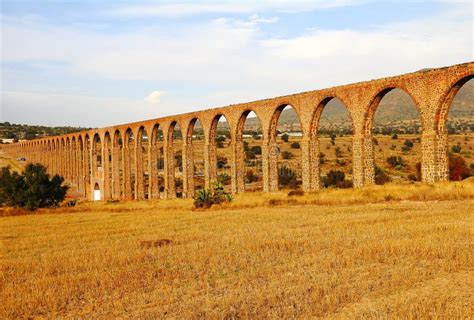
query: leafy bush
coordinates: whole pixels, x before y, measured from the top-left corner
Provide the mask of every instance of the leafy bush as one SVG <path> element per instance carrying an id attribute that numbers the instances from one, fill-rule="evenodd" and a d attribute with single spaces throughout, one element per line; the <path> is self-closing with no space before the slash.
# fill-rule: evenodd
<path id="1" fill-rule="evenodd" d="M 24 207 L 30 210 L 34 210 L 45 207 L 54 207 L 64 200 L 67 191 L 69 186 L 63 186 L 64 178 L 58 175 L 53 176 L 51 179 L 44 166 L 40 164 L 28 164 L 22 174 L 10 171 L 10 167 L 3 168 L 0 172 L 0 205 L 5 206 Z"/>
<path id="2" fill-rule="evenodd" d="M 394 133 L 391 138 L 391 139 L 395 140 L 398 139 L 398 134 Z"/>
<path id="3" fill-rule="evenodd" d="M 451 154 L 449 157 L 449 176 L 451 181 L 459 181 L 467 178 L 471 176 L 472 174 L 470 169 L 468 168 L 464 159 L 462 156 L 455 154 Z"/>
<path id="4" fill-rule="evenodd" d="M 323 153 L 320 153 L 319 162 L 321 165 L 325 163 L 325 156 L 327 156 Z"/>
<path id="5" fill-rule="evenodd" d="M 384 169 L 378 166 L 376 166 L 375 169 L 375 183 L 378 185 L 382 185 L 390 181 L 390 179 L 388 175 L 386 173 Z"/>
<path id="6" fill-rule="evenodd" d="M 283 151 L 282 154 L 282 158 L 286 160 L 292 159 L 293 158 L 293 154 L 291 152 L 287 151 Z"/>
<path id="7" fill-rule="evenodd" d="M 212 184 L 211 188 L 207 189 L 202 188 L 202 189 L 197 190 L 196 194 L 194 198 L 194 208 L 209 208 L 213 205 L 227 202 L 231 202 L 233 200 L 233 196 L 229 193 L 225 192 L 222 184 L 216 181 Z"/>
<path id="8" fill-rule="evenodd" d="M 338 158 L 342 157 L 342 151 L 340 147 L 336 147 L 335 150 L 335 156 Z"/>
<path id="9" fill-rule="evenodd" d="M 405 139 L 404 146 L 408 148 L 412 148 L 414 145 L 413 141 L 409 139 L 407 139 L 406 141 Z"/>
<path id="10" fill-rule="evenodd" d="M 285 135 L 284 133 L 281 137 L 282 141 L 284 141 L 286 144 L 289 140 L 289 135 L 285 133 Z"/>
<path id="11" fill-rule="evenodd" d="M 251 150 L 255 155 L 260 155 L 262 154 L 262 150 L 261 146 L 253 146 L 252 145 Z"/>
<path id="12" fill-rule="evenodd" d="M 328 187 L 349 188 L 353 185 L 351 181 L 345 179 L 345 173 L 341 171 L 337 170 L 330 170 L 328 173 L 322 180 L 324 187 L 328 188 Z"/>
<path id="13" fill-rule="evenodd" d="M 295 141 L 296 142 L 291 143 L 290 147 L 293 149 L 300 149 L 300 143 Z"/>
<path id="14" fill-rule="evenodd" d="M 396 167 L 400 168 L 405 166 L 405 163 L 403 159 L 399 156 L 391 156 L 387 158 L 387 162 L 391 167 L 398 168 Z"/>
<path id="15" fill-rule="evenodd" d="M 255 182 L 259 180 L 259 177 L 255 174 L 253 170 L 247 170 L 246 173 L 246 181 L 247 183 L 251 183 Z"/>
<path id="16" fill-rule="evenodd" d="M 220 173 L 222 174 L 219 174 L 217 179 L 221 184 L 225 185 L 229 185 L 231 183 L 231 179 L 230 175 L 229 175 L 225 173 Z"/>
<path id="17" fill-rule="evenodd" d="M 298 185 L 297 176 L 296 172 L 292 169 L 284 165 L 279 168 L 279 176 L 278 174 L 279 181 L 279 185 L 283 187 L 288 187 L 293 189 L 297 188 Z"/>
<path id="18" fill-rule="evenodd" d="M 256 159 L 256 156 L 254 152 L 249 150 L 250 151 L 246 151 L 245 153 L 246 157 L 246 159 Z"/>
<path id="19" fill-rule="evenodd" d="M 452 146 L 452 148 L 451 149 L 453 153 L 459 153 L 461 152 L 461 148 L 460 144 L 459 144 Z"/>

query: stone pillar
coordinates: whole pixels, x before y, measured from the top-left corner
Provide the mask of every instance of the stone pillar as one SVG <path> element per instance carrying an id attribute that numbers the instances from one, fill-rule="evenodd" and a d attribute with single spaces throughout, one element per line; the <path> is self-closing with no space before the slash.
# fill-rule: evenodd
<path id="1" fill-rule="evenodd" d="M 308 191 L 312 191 L 311 184 L 311 180 L 312 163 L 311 159 L 313 155 L 311 151 L 311 143 L 309 139 L 305 137 L 303 137 L 300 142 L 302 161 L 302 189 L 307 192 Z"/>
<path id="2" fill-rule="evenodd" d="M 92 194 L 90 190 L 91 166 L 91 150 L 89 145 L 85 142 L 84 141 L 83 156 L 83 166 L 84 164 L 83 170 L 84 192 L 84 197 L 88 199 L 91 199 Z"/>
<path id="3" fill-rule="evenodd" d="M 278 148 L 277 144 L 275 140 L 270 140 L 264 139 L 262 145 L 262 160 L 263 182 L 263 192 L 273 192 L 278 191 L 278 179 L 279 175 L 278 168 Z"/>
<path id="4" fill-rule="evenodd" d="M 102 156 L 103 178 L 104 183 L 103 181 L 104 189 L 103 196 L 104 200 L 108 200 L 112 198 L 111 187 L 110 166 L 110 151 L 109 146 L 106 140 L 105 139 L 102 145 Z"/>
<path id="5" fill-rule="evenodd" d="M 364 183 L 364 161 L 363 157 L 364 153 L 364 137 L 360 135 L 354 135 L 353 140 L 353 184 L 354 188 L 359 188 L 363 187 Z"/>
<path id="6" fill-rule="evenodd" d="M 192 137 L 188 137 L 183 141 L 182 150 L 182 159 L 183 173 L 182 171 L 183 179 L 183 198 L 193 198 L 194 194 L 194 157 L 193 150 Z"/>
<path id="7" fill-rule="evenodd" d="M 204 146 L 204 163 L 205 185 L 206 188 L 210 188 L 212 182 L 216 181 L 217 177 L 217 160 L 216 147 L 215 143 L 211 142 L 211 143 L 207 141 Z"/>
<path id="8" fill-rule="evenodd" d="M 158 161 L 159 157 L 158 155 L 159 149 L 157 145 L 153 143 L 150 138 L 150 145 L 148 149 L 148 155 L 149 163 L 148 161 L 149 183 L 149 197 L 152 199 L 159 199 L 159 190 L 158 167 Z"/>
<path id="9" fill-rule="evenodd" d="M 363 157 L 364 165 L 364 185 L 375 185 L 375 159 L 373 139 L 372 135 L 364 135 L 363 145 L 364 159 Z"/>
<path id="10" fill-rule="evenodd" d="M 321 189 L 321 180 L 320 176 L 321 172 L 320 167 L 320 151 L 319 142 L 317 137 L 311 139 L 308 143 L 310 147 L 309 148 L 310 152 L 309 161 L 309 167 L 310 173 L 309 171 L 310 179 L 310 191 L 313 191 Z"/>
<path id="11" fill-rule="evenodd" d="M 65 177 L 70 183 L 72 180 L 72 176 L 71 151 L 70 143 L 66 143 L 65 146 Z"/>
<path id="12" fill-rule="evenodd" d="M 128 138 L 126 138 L 123 143 L 122 154 L 122 191 L 123 189 L 122 199 L 127 200 L 131 200 L 133 199 L 131 182 L 131 172 L 130 168 L 131 160 L 131 155 L 130 148 L 128 144 Z"/>
<path id="13" fill-rule="evenodd" d="M 76 178 L 77 180 L 78 188 L 78 192 L 82 193 L 80 194 L 85 194 L 84 187 L 84 167 L 83 152 L 79 143 L 78 141 L 75 149 L 76 155 L 77 176 Z"/>
<path id="14" fill-rule="evenodd" d="M 121 151 L 119 146 L 114 143 L 112 147 L 112 182 L 111 180 L 112 187 L 112 198 L 115 200 L 121 199 L 121 191 L 120 170 L 120 159 Z"/>
<path id="15" fill-rule="evenodd" d="M 436 181 L 437 175 L 437 169 L 436 165 L 437 159 L 436 136 L 433 131 L 422 132 L 421 144 L 422 152 L 422 162 L 421 166 L 422 180 L 423 182 L 432 183 Z"/>
<path id="16" fill-rule="evenodd" d="M 437 140 L 437 181 L 449 181 L 449 167 L 448 144 L 448 133 L 446 131 L 438 133 Z"/>
<path id="17" fill-rule="evenodd" d="M 134 156 L 135 176 L 135 199 L 141 200 L 145 199 L 145 187 L 143 161 L 143 149 L 141 141 L 137 141 L 135 148 Z M 139 136 L 137 140 L 141 139 Z"/>
<path id="18" fill-rule="evenodd" d="M 231 189 L 232 193 L 241 193 L 245 191 L 245 154 L 244 149 L 243 142 L 239 137 L 233 140 L 232 139 L 231 147 L 232 151 L 231 166 Z"/>
<path id="19" fill-rule="evenodd" d="M 165 187 L 165 195 L 164 195 L 166 199 L 172 199 L 176 198 L 175 177 L 175 166 L 174 149 L 173 144 L 166 143 L 163 147 L 164 155 L 164 169 L 165 175 L 164 179 Z"/>

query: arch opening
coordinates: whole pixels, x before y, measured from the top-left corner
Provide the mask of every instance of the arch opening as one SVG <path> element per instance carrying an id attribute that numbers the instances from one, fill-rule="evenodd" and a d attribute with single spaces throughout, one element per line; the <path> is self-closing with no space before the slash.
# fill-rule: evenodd
<path id="1" fill-rule="evenodd" d="M 320 186 L 327 188 L 349 188 L 353 186 L 353 176 L 352 161 L 353 153 L 352 149 L 353 137 L 353 122 L 347 107 L 338 97 L 329 97 L 320 102 L 315 111 L 313 116 L 311 132 L 311 138 L 316 141 L 316 145 L 312 151 L 316 155 L 318 172 L 316 172 Z"/>
<path id="2" fill-rule="evenodd" d="M 244 162 L 243 165 L 243 191 L 263 191 L 263 185 L 262 155 L 263 133 L 261 123 L 259 119 L 254 111 L 249 110 L 244 112 L 239 120 L 238 127 L 237 138 L 242 140 L 242 149 Z M 235 160 L 240 161 L 240 158 Z"/>
<path id="3" fill-rule="evenodd" d="M 146 129 L 142 126 L 138 131 L 136 156 L 136 179 L 137 199 L 150 199 L 149 188 L 150 184 L 149 163 L 149 137 Z"/>
<path id="4" fill-rule="evenodd" d="M 226 193 L 231 191 L 231 158 L 232 153 L 231 146 L 232 142 L 229 123 L 224 115 L 220 114 L 214 118 L 211 128 L 209 143 L 213 143 L 215 147 L 215 162 L 210 164 L 216 168 L 216 172 L 215 176 L 217 181 L 222 184 Z"/>
<path id="5" fill-rule="evenodd" d="M 303 132 L 298 114 L 292 105 L 287 104 L 279 107 L 275 112 L 270 129 L 270 140 L 276 144 L 276 151 L 277 155 L 276 162 L 278 184 L 278 188 L 289 189 L 296 189 L 300 187 L 302 183 L 302 164 L 301 141 L 303 137 Z"/>
<path id="6" fill-rule="evenodd" d="M 112 158 L 112 197 L 117 200 L 124 198 L 123 181 L 123 173 L 124 175 L 123 166 L 123 141 L 121 133 L 119 130 L 115 130 L 112 143 L 112 150 L 111 154 Z"/>
<path id="7" fill-rule="evenodd" d="M 183 198 L 183 155 L 182 151 L 183 137 L 180 124 L 178 122 L 174 122 L 171 127 L 172 133 L 172 141 L 171 141 L 173 148 L 174 182 L 175 194 L 177 198 Z"/>
<path id="8" fill-rule="evenodd" d="M 447 96 L 443 102 L 438 121 L 438 130 L 440 139 L 438 143 L 439 152 L 438 161 L 440 180 L 461 181 L 474 175 L 474 75 L 470 75 L 458 81 L 450 90 Z"/>
<path id="9" fill-rule="evenodd" d="M 150 169 L 149 180 L 151 185 L 149 193 L 151 197 L 156 199 L 160 198 L 164 198 L 165 187 L 164 154 L 164 138 L 163 131 L 159 124 L 155 124 L 152 130 L 151 140 L 151 144 L 150 161 L 151 162 Z"/>
<path id="10" fill-rule="evenodd" d="M 124 166 L 124 187 L 125 199 L 131 200 L 132 199 L 136 199 L 136 168 L 134 165 L 135 146 L 135 137 L 132 130 L 128 128 L 125 133 L 125 140 L 123 144 L 124 154 L 123 160 Z"/>
<path id="11" fill-rule="evenodd" d="M 375 183 L 381 185 L 389 182 L 396 183 L 405 183 L 408 181 L 421 181 L 421 133 L 422 129 L 421 116 L 415 103 L 410 95 L 403 90 L 396 88 L 388 88 L 379 93 L 370 107 L 366 121 L 366 127 L 367 137 L 371 138 L 372 151 L 373 155 L 368 154 L 367 156 L 370 161 L 373 156 L 373 178 Z"/>
<path id="12" fill-rule="evenodd" d="M 191 143 L 192 151 L 192 177 L 193 181 L 192 186 L 193 190 L 189 190 L 193 196 L 196 190 L 201 189 L 205 187 L 205 171 L 204 152 L 205 136 L 203 127 L 199 119 L 195 118 L 190 122 L 190 126 L 188 132 L 188 139 Z"/>

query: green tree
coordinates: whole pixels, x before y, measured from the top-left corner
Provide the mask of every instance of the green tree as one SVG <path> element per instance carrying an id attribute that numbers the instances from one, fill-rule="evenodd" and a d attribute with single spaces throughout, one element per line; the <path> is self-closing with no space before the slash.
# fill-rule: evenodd
<path id="1" fill-rule="evenodd" d="M 24 207 L 30 210 L 34 210 L 45 207 L 54 207 L 64 200 L 68 187 L 63 184 L 64 178 L 58 175 L 51 177 L 47 174 L 46 169 L 42 164 L 28 164 L 21 175 L 11 171 L 9 167 L 3 168 L 0 174 L 0 205 L 11 206 Z"/>

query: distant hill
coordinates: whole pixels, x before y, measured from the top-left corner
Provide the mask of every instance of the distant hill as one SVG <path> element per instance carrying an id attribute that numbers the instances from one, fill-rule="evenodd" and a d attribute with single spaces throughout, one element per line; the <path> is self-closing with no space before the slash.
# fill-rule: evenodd
<path id="1" fill-rule="evenodd" d="M 419 114 L 409 95 L 400 90 L 396 89 L 388 93 L 382 100 L 376 112 L 375 117 L 374 125 L 381 128 L 388 127 L 397 128 L 402 122 L 405 126 L 410 126 L 414 127 L 419 126 Z M 81 131 L 90 129 L 91 128 L 71 127 L 52 127 L 12 124 L 5 122 L 0 124 L 0 139 L 32 139 L 44 136 L 52 136 Z M 449 112 L 449 120 L 460 121 L 469 124 L 474 124 L 474 79 L 464 85 L 455 97 Z M 326 106 L 321 117 L 320 126 L 320 130 L 350 130 L 350 120 L 349 115 L 345 107 L 339 100 L 333 99 Z M 281 131 L 299 131 L 299 122 L 293 109 L 288 108 L 283 111 L 279 120 L 279 125 L 278 129 Z M 245 130 L 249 130 L 258 131 L 260 126 L 257 118 L 248 118 L 245 125 Z M 227 130 L 227 126 L 225 122 L 219 124 L 219 130 Z"/>
<path id="2" fill-rule="evenodd" d="M 410 96 L 401 90 L 395 89 L 388 93 L 382 100 L 375 114 L 374 125 L 379 126 L 386 126 L 397 122 L 410 121 L 414 123 L 419 121 L 419 114 Z M 463 86 L 454 99 L 449 112 L 449 120 L 462 119 L 467 120 L 474 123 L 474 81 L 471 80 Z M 320 125 L 322 129 L 345 128 L 349 127 L 350 123 L 349 115 L 343 104 L 338 100 L 334 99 L 328 103 L 321 117 Z M 291 108 L 287 108 L 282 113 L 279 122 L 280 130 L 287 128 L 298 126 L 298 120 L 295 112 Z M 258 122 L 256 118 L 249 118 L 246 124 L 247 129 L 258 127 Z"/>

